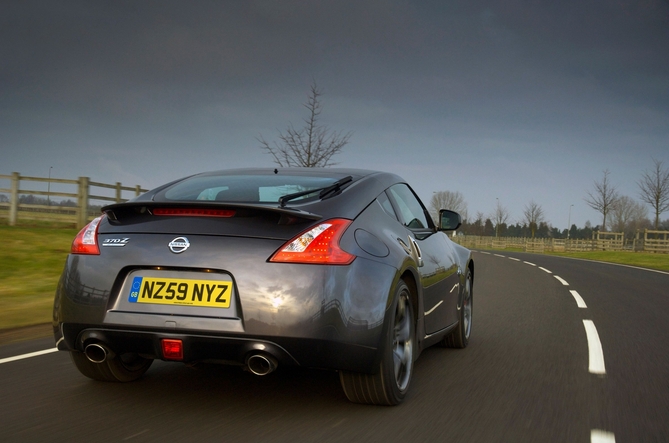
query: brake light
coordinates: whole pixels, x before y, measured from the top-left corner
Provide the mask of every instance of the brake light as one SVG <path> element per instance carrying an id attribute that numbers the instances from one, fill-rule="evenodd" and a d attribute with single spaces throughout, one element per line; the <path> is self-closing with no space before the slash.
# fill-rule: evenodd
<path id="1" fill-rule="evenodd" d="M 99 224 L 103 216 L 101 216 L 94 219 L 79 232 L 75 238 L 72 244 L 70 253 L 74 254 L 95 255 L 99 255 L 100 252 L 97 241 L 97 235 Z"/>
<path id="2" fill-rule="evenodd" d="M 322 223 L 304 232 L 288 242 L 283 246 L 270 258 L 269 262 L 299 263 L 306 264 L 322 264 L 345 265 L 350 264 L 355 258 L 355 256 L 341 249 L 339 245 L 339 241 L 342 235 L 351 223 L 351 220 L 341 219 L 333 219 Z"/>
<path id="3" fill-rule="evenodd" d="M 226 218 L 235 216 L 236 210 L 222 209 L 186 208 L 156 208 L 152 210 L 153 215 L 158 216 L 186 216 L 209 217 L 221 217 Z"/>

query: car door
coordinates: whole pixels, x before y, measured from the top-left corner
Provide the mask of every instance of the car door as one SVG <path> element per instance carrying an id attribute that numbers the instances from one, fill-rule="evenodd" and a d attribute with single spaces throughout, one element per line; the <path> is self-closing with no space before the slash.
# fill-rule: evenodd
<path id="1" fill-rule="evenodd" d="M 417 261 L 423 289 L 425 326 L 427 334 L 435 333 L 457 321 L 457 307 L 459 288 L 458 268 L 454 258 L 453 251 L 445 234 L 437 231 L 425 207 L 408 185 L 404 184 L 398 184 L 388 188 L 388 193 L 400 221 L 406 229 L 406 236 L 396 239 L 409 254 L 413 254 Z"/>

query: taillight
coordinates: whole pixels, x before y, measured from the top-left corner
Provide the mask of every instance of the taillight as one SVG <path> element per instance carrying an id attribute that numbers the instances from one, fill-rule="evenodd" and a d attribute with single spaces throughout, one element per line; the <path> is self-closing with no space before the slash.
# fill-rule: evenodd
<path id="1" fill-rule="evenodd" d="M 346 252 L 339 247 L 339 240 L 352 221 L 344 219 L 333 219 L 322 223 L 304 232 L 288 242 L 283 246 L 270 258 L 269 262 L 299 263 L 308 264 L 323 264 L 346 265 L 351 263 L 355 258 L 355 256 Z"/>
<path id="2" fill-rule="evenodd" d="M 101 254 L 97 242 L 97 233 L 99 224 L 103 216 L 99 216 L 93 220 L 80 231 L 73 241 L 70 252 L 73 254 L 97 255 Z"/>

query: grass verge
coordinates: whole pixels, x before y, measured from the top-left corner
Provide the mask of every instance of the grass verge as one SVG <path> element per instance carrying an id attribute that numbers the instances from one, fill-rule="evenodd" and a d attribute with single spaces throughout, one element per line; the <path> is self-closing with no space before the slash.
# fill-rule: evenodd
<path id="1" fill-rule="evenodd" d="M 559 253 L 548 253 L 551 255 L 575 258 L 627 265 L 669 272 L 669 254 L 645 253 L 621 251 L 593 251 L 589 252 Z"/>
<path id="2" fill-rule="evenodd" d="M 0 256 L 0 330 L 9 329 L 51 322 L 53 301 L 55 290 L 73 239 L 77 233 L 77 229 L 58 229 L 42 226 L 38 227 L 28 226 L 13 227 L 0 224 L 0 236 L 3 240 L 4 251 Z"/>

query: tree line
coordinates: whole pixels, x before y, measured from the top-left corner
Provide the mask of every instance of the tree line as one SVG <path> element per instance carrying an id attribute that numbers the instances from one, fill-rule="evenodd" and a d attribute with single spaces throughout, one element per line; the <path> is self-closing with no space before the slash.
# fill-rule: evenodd
<path id="1" fill-rule="evenodd" d="M 514 224 L 509 224 L 510 212 L 497 200 L 496 206 L 488 216 L 478 211 L 475 217 L 469 218 L 464 196 L 461 192 L 443 191 L 434 192 L 430 204 L 430 211 L 435 221 L 439 208 L 448 208 L 460 213 L 463 218 L 463 225 L 459 231 L 467 235 L 511 237 L 591 239 L 594 231 L 624 232 L 627 239 L 633 237 L 637 231 L 642 229 L 669 230 L 669 218 L 661 222 L 660 215 L 669 210 L 669 169 L 663 166 L 663 162 L 653 158 L 654 166 L 643 173 L 641 178 L 638 182 L 640 201 L 628 196 L 620 194 L 609 178 L 610 172 L 604 169 L 602 179 L 594 182 L 593 189 L 586 193 L 585 202 L 602 215 L 602 224 L 593 227 L 589 221 L 582 229 L 573 224 L 567 229 L 560 230 L 552 226 L 545 220 L 543 207 L 532 200 L 524 207 L 523 218 Z M 649 217 L 648 205 L 652 210 L 653 221 Z"/>

